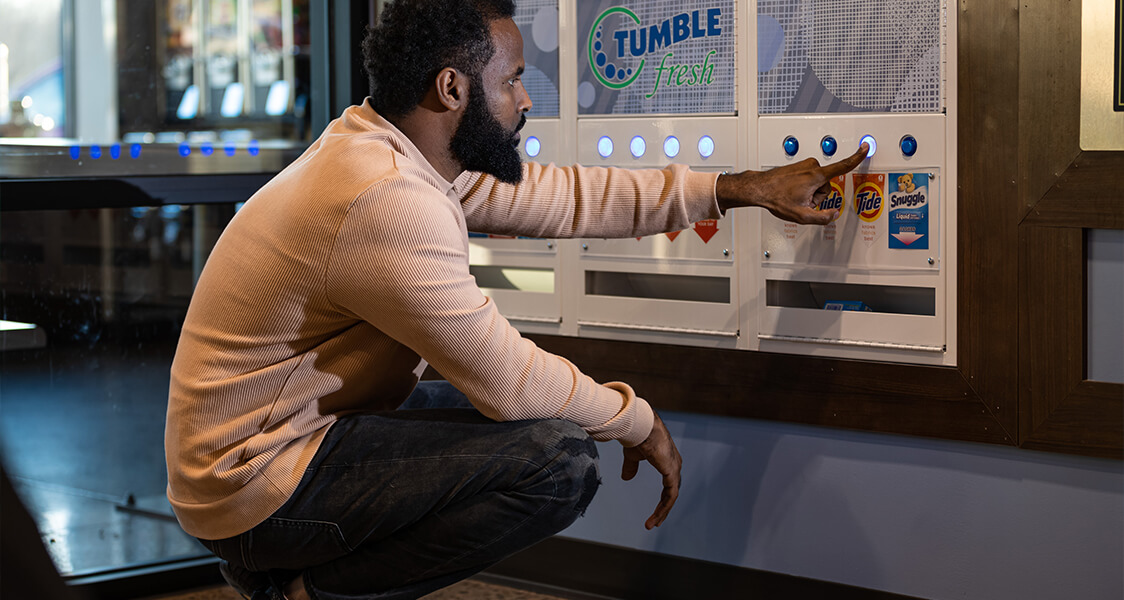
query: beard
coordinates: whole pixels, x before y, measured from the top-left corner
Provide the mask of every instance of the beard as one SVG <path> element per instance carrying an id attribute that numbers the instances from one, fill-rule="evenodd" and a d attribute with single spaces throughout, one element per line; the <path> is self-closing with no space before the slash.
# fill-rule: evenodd
<path id="1" fill-rule="evenodd" d="M 510 133 L 489 111 L 487 101 L 481 92 L 470 93 L 468 103 L 464 114 L 450 142 L 451 152 L 465 170 L 482 172 L 493 176 L 501 182 L 512 184 L 519 184 L 523 178 L 522 160 L 517 149 L 517 134 L 525 124 L 527 117 L 521 116 L 520 124 Z M 483 88 L 474 81 L 471 88 L 474 92 Z"/>

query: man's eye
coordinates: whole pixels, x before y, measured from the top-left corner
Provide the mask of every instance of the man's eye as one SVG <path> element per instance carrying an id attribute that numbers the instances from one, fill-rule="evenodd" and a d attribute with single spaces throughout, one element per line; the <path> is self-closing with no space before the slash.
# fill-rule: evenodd
<path id="1" fill-rule="evenodd" d="M 512 87 L 515 87 L 516 83 L 521 81 L 521 78 L 517 77 L 515 77 L 508 80 L 507 84 Z"/>

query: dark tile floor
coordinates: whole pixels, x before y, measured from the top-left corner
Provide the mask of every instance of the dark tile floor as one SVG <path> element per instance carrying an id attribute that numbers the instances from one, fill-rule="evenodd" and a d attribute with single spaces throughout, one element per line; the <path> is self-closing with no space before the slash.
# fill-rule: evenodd
<path id="1" fill-rule="evenodd" d="M 566 597 L 543 594 L 477 580 L 467 580 L 425 596 L 423 600 L 561 600 Z M 208 588 L 150 598 L 149 600 L 241 600 L 240 596 L 230 588 L 225 586 Z"/>

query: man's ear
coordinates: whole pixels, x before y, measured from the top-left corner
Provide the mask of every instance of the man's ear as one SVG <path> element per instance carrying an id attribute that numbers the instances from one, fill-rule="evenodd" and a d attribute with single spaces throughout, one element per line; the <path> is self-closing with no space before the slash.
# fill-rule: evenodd
<path id="1" fill-rule="evenodd" d="M 437 74 L 435 81 L 436 94 L 439 101 L 447 110 L 458 111 L 467 103 L 468 85 L 468 79 L 466 75 L 451 67 L 446 67 Z"/>

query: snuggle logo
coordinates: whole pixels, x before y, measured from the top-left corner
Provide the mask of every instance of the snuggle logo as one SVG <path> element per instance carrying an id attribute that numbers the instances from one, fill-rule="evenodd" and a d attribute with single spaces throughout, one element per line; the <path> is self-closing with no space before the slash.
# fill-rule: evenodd
<path id="1" fill-rule="evenodd" d="M 675 62 L 673 46 L 687 40 L 720 36 L 722 32 L 720 25 L 721 8 L 711 8 L 676 14 L 655 24 L 644 25 L 634 11 L 626 7 L 619 6 L 606 9 L 595 20 L 589 34 L 587 51 L 592 72 L 602 85 L 615 90 L 626 88 L 636 82 L 645 68 L 655 64 L 656 75 L 653 89 L 645 96 L 650 99 L 664 87 L 708 85 L 714 82 L 714 65 L 711 61 L 718 51 L 712 50 L 706 54 L 702 63 L 684 64 Z"/>

